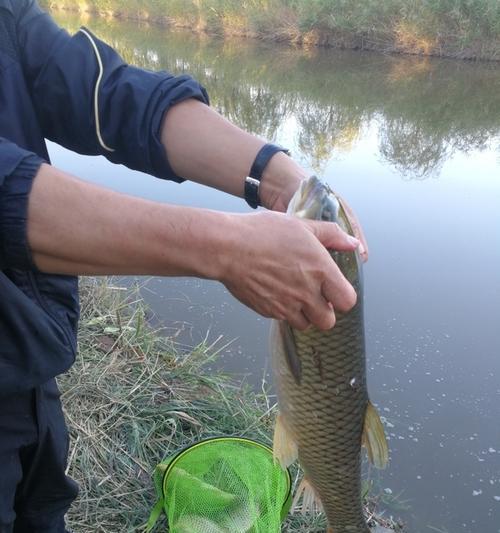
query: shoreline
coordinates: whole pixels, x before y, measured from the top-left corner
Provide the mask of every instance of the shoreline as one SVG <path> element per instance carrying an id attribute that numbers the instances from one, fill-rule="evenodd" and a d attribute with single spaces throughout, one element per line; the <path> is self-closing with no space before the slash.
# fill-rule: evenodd
<path id="1" fill-rule="evenodd" d="M 233 37 L 283 43 L 296 47 L 307 48 L 321 47 L 326 48 L 376 52 L 388 54 L 443 58 L 476 61 L 500 61 L 500 35 L 491 41 L 480 42 L 476 41 L 460 46 L 454 43 L 448 43 L 431 34 L 426 35 L 416 25 L 402 20 L 389 29 L 378 31 L 371 27 L 371 34 L 358 30 L 326 29 L 321 27 L 301 28 L 301 23 L 296 14 L 289 10 L 278 20 L 276 16 L 266 23 L 252 22 L 249 13 L 241 16 L 230 12 L 187 12 L 169 16 L 138 8 L 122 8 L 120 0 L 108 3 L 117 6 L 104 9 L 86 2 L 68 3 L 64 1 L 42 1 L 40 5 L 52 11 L 66 11 L 91 16 L 146 22 L 164 28 L 170 27 L 188 29 L 194 33 L 211 35 L 219 37 Z M 466 38 L 457 36 L 457 43 Z"/>

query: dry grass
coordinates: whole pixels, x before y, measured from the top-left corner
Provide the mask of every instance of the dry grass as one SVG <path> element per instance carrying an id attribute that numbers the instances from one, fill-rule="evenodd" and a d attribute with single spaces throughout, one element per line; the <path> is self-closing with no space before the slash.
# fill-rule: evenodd
<path id="1" fill-rule="evenodd" d="M 179 352 L 170 340 L 147 325 L 147 311 L 136 290 L 111 286 L 110 281 L 87 278 L 82 281 L 82 312 L 79 356 L 72 370 L 60 380 L 67 420 L 71 430 L 72 443 L 70 453 L 69 474 L 80 483 L 80 495 L 69 513 L 69 526 L 79 533 L 119 533 L 140 531 L 147 519 L 155 498 L 151 475 L 156 464 L 164 458 L 193 442 L 210 436 L 235 435 L 249 437 L 269 445 L 274 407 L 269 396 L 252 392 L 223 375 L 207 371 L 203 367 L 215 357 L 224 343 L 221 338 L 214 344 L 201 345 L 188 352 Z M 287 533 L 325 531 L 324 516 L 291 516 L 283 528 Z M 370 499 L 366 511 L 372 515 L 376 499 Z M 166 531 L 164 520 L 157 527 L 157 531 Z M 373 523 L 383 523 L 383 519 L 372 516 Z"/>

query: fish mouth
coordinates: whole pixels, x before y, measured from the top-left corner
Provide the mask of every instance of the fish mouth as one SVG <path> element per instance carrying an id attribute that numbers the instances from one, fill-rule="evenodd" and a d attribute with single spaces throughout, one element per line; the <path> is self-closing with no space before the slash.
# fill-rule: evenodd
<path id="1" fill-rule="evenodd" d="M 334 222 L 338 222 L 339 217 L 340 203 L 331 188 L 316 177 L 312 176 L 308 179 L 302 181 L 297 191 L 290 202 L 287 212 L 301 218 Z"/>

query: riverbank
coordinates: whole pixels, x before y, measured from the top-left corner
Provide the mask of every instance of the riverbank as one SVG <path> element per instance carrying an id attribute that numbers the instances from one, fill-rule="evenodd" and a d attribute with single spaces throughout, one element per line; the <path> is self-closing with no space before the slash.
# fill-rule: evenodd
<path id="1" fill-rule="evenodd" d="M 274 414 L 273 399 L 263 394 L 256 394 L 225 375 L 206 369 L 225 342 L 207 343 L 188 351 L 178 351 L 172 341 L 151 328 L 146 321 L 148 312 L 137 291 L 111 285 L 110 281 L 85 278 L 81 282 L 82 313 L 79 337 L 79 354 L 73 369 L 59 380 L 71 437 L 69 473 L 80 484 L 80 495 L 69 513 L 69 526 L 80 533 L 121 531 L 126 532 L 138 531 L 146 521 L 155 499 L 151 475 L 156 464 L 163 458 L 193 442 L 212 436 L 239 435 L 270 444 Z M 324 530 L 324 517 L 296 514 L 289 518 L 283 528 L 286 533 Z M 365 502 L 371 516 L 380 498 L 371 497 Z M 401 530 L 396 523 L 389 521 L 395 532 Z M 163 521 L 156 530 L 166 529 Z M 388 521 L 376 520 L 389 526 Z"/>
<path id="2" fill-rule="evenodd" d="M 172 25 L 223 36 L 236 35 L 285 42 L 298 46 L 321 46 L 431 56 L 467 59 L 500 60 L 500 3 L 496 0 L 436 0 L 432 2 L 401 0 L 378 2 L 331 0 L 255 0 L 244 2 L 237 0 L 131 0 L 43 0 L 41 4 L 52 9 L 65 9 L 114 17 L 137 19 L 167 26 Z"/>

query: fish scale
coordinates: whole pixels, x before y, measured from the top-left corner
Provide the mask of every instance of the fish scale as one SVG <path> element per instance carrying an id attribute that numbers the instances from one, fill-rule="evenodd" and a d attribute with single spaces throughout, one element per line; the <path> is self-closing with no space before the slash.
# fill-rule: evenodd
<path id="1" fill-rule="evenodd" d="M 302 421 L 299 428 L 292 429 L 299 452 L 299 460 L 308 478 L 314 479 L 314 486 L 322 502 L 330 524 L 335 533 L 368 532 L 360 500 L 360 457 L 362 428 L 368 395 L 365 387 L 365 358 L 351 358 L 350 354 L 359 352 L 362 344 L 362 332 L 351 334 L 350 330 L 357 329 L 359 307 L 348 315 L 339 317 L 336 326 L 326 334 L 313 329 L 305 332 L 293 331 L 302 366 L 301 386 L 296 386 L 294 377 L 287 369 L 285 361 L 283 367 L 286 374 L 283 390 L 277 393 L 288 404 L 296 405 L 293 420 Z M 324 366 L 322 380 L 310 348 L 315 348 Z M 317 432 L 317 425 L 323 425 L 331 430 L 324 432 Z M 354 388 L 349 384 L 354 376 L 360 386 Z M 344 339 L 346 335 L 350 342 L 341 342 L 338 350 L 336 339 Z M 352 445 L 357 441 L 357 446 Z"/>
<path id="2" fill-rule="evenodd" d="M 274 322 L 272 330 L 272 361 L 280 411 L 280 415 L 275 434 L 275 454 L 284 465 L 295 459 L 282 449 L 293 443 L 300 463 L 315 496 L 319 499 L 328 519 L 329 531 L 336 533 L 370 533 L 363 512 L 361 497 L 361 442 L 368 446 L 369 452 L 378 467 L 387 460 L 387 450 L 381 424 L 376 412 L 369 402 L 366 380 L 366 373 L 361 266 L 356 252 L 332 253 L 332 257 L 357 292 L 357 304 L 347 314 L 337 313 L 337 323 L 333 329 L 322 331 L 312 327 L 305 331 L 295 330 L 285 323 Z M 352 232 L 347 217 L 329 190 L 313 177 L 301 187 L 297 194 L 302 196 L 292 201 L 292 212 L 299 212 L 308 218 L 324 219 L 325 211 L 347 231 Z"/>

